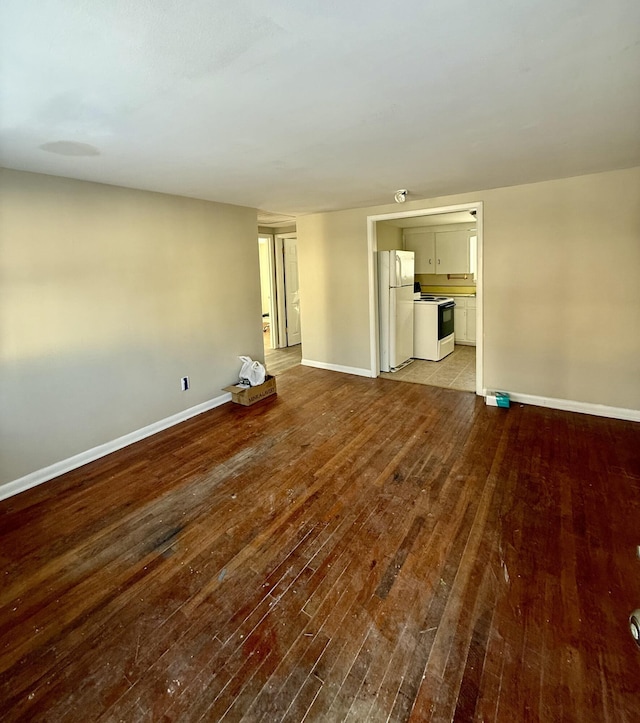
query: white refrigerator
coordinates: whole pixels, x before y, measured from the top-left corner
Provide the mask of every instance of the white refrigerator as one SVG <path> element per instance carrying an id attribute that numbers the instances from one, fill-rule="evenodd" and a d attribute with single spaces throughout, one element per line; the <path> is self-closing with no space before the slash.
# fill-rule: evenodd
<path id="1" fill-rule="evenodd" d="M 378 285 L 380 352 L 380 371 L 393 371 L 399 368 L 413 356 L 413 328 L 414 318 L 413 301 L 414 279 L 414 252 L 398 250 L 378 251 Z"/>

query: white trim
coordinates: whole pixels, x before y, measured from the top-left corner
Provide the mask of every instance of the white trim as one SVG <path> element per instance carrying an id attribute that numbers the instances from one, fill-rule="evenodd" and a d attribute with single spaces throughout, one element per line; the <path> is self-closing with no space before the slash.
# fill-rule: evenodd
<path id="1" fill-rule="evenodd" d="M 425 216 L 462 211 L 476 210 L 477 259 L 476 286 L 476 394 L 484 396 L 483 381 L 484 370 L 483 307 L 484 282 L 483 251 L 483 201 L 433 208 L 427 208 L 383 214 L 367 216 L 369 293 L 370 349 L 371 376 L 376 377 L 380 374 L 377 284 L 377 270 L 375 262 L 375 254 L 377 250 L 376 223 L 378 221 Z"/>
<path id="2" fill-rule="evenodd" d="M 510 400 L 515 402 L 550 408 L 559 410 L 630 421 L 640 422 L 640 410 L 621 408 L 598 404 L 562 399 L 543 397 L 534 395 L 515 393 L 509 393 Z M 486 396 L 488 390 L 483 390 L 483 395 Z"/>
<path id="3" fill-rule="evenodd" d="M 275 258 L 275 242 L 273 234 L 259 233 L 258 240 L 263 239 L 267 241 L 268 249 L 267 257 L 268 261 L 269 289 L 270 300 L 269 309 L 270 335 L 270 348 L 274 349 L 278 348 L 279 329 L 278 322 L 277 294 L 276 281 Z M 261 280 L 260 284 L 262 293 L 262 268 L 261 271 Z"/>
<path id="4" fill-rule="evenodd" d="M 477 208 L 481 202 L 473 202 L 446 206 L 442 207 L 418 209 L 410 211 L 409 210 L 384 214 L 380 214 L 368 216 L 368 218 L 374 221 L 419 217 L 421 216 L 432 215 L 462 211 L 466 211 L 470 209 Z"/>
<path id="5" fill-rule="evenodd" d="M 367 217 L 368 255 L 369 301 L 370 337 L 370 364 L 371 376 L 375 378 L 379 375 L 381 367 L 380 360 L 380 342 L 379 303 L 378 274 L 376 254 L 377 252 L 377 229 L 375 217 Z"/>
<path id="6" fill-rule="evenodd" d="M 373 376 L 370 370 L 365 368 L 359 368 L 334 364 L 306 359 L 301 359 L 301 365 L 322 369 L 361 376 L 370 378 Z"/>
<path id="7" fill-rule="evenodd" d="M 231 393 L 225 393 L 208 401 L 187 409 L 106 443 L 95 447 L 31 473 L 15 480 L 0 485 L 0 500 L 10 497 L 73 470 L 166 429 L 219 406 L 231 400 Z"/>
<path id="8" fill-rule="evenodd" d="M 286 316 L 284 296 L 285 294 L 283 252 L 284 248 L 284 241 L 282 235 L 276 234 L 274 238 L 274 256 L 275 264 L 274 268 L 276 292 L 277 322 L 277 348 L 286 348 Z"/>
<path id="9" fill-rule="evenodd" d="M 484 228 L 483 203 L 481 202 L 475 205 L 476 215 L 476 294 L 476 373 L 476 394 L 481 396 L 484 383 L 484 344 L 483 321 L 484 291 Z"/>

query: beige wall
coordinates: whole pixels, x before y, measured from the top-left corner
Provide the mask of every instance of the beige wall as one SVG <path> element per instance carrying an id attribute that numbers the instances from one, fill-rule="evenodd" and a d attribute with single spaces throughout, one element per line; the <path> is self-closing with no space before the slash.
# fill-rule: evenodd
<path id="1" fill-rule="evenodd" d="M 469 274 L 467 279 L 461 278 L 448 278 L 448 275 L 444 274 L 437 275 L 433 274 L 416 274 L 416 280 L 420 282 L 423 289 L 430 287 L 450 287 L 454 288 L 463 287 L 467 287 L 467 293 L 475 289 L 476 283 L 473 275 Z M 453 275 L 456 276 L 463 276 L 461 275 Z"/>
<path id="2" fill-rule="evenodd" d="M 484 201 L 484 297 L 485 387 L 526 394 L 640 410 L 640 187 L 640 167 L 626 170 L 405 203 L 404 209 L 432 208 L 473 201 Z M 370 362 L 366 216 L 399 211 L 395 204 L 308 216 L 297 219 L 302 303 L 305 310 L 303 345 L 307 360 L 368 369 Z"/>
<path id="3" fill-rule="evenodd" d="M 272 231 L 274 235 L 283 234 L 287 234 L 296 233 L 296 228 L 297 228 L 295 224 L 291 225 L 277 228 L 273 228 Z"/>
<path id="4" fill-rule="evenodd" d="M 302 345 L 304 360 L 363 369 L 369 368 L 369 333 L 367 251 L 366 208 L 346 211 L 318 214 L 298 218 L 297 229 L 300 290 L 300 303 L 303 310 Z"/>
<path id="5" fill-rule="evenodd" d="M 403 240 L 402 229 L 383 222 L 378 222 L 376 225 L 377 249 L 381 251 L 386 250 L 403 249 Z"/>
<path id="6" fill-rule="evenodd" d="M 0 481 L 7 482 L 138 429 L 222 394 L 221 389 L 237 379 L 240 353 L 263 359 L 256 210 L 28 173 L 3 170 L 0 219 Z M 190 375 L 191 390 L 180 392 L 180 377 Z"/>
<path id="7" fill-rule="evenodd" d="M 262 234 L 268 234 L 272 235 L 294 233 L 296 232 L 296 228 L 295 224 L 286 226 L 280 227 L 258 226 L 258 232 Z"/>

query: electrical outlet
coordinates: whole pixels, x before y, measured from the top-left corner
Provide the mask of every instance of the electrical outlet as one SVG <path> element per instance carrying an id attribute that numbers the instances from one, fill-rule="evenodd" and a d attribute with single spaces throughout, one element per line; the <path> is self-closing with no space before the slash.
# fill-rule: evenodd
<path id="1" fill-rule="evenodd" d="M 189 378 L 190 377 L 186 376 L 181 378 L 181 390 L 186 392 L 189 388 Z"/>

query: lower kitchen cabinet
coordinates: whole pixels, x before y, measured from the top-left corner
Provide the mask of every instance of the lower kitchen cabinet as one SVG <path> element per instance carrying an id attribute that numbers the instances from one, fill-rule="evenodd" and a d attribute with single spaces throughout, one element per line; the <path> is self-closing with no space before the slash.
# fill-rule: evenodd
<path id="1" fill-rule="evenodd" d="M 455 344 L 466 340 L 467 322 L 467 315 L 466 304 L 462 303 L 459 299 L 455 299 L 456 305 L 454 309 L 454 332 Z"/>
<path id="2" fill-rule="evenodd" d="M 454 331 L 455 343 L 460 344 L 475 345 L 476 341 L 476 297 L 457 296 L 453 295 L 456 305 L 454 309 Z"/>
<path id="3" fill-rule="evenodd" d="M 476 345 L 476 300 L 475 297 L 471 299 L 467 299 L 467 339 L 469 344 Z"/>

